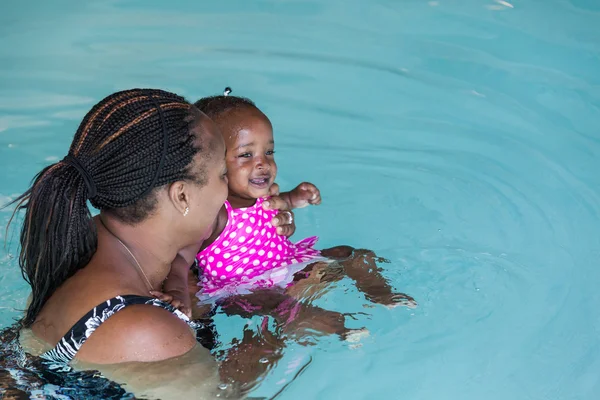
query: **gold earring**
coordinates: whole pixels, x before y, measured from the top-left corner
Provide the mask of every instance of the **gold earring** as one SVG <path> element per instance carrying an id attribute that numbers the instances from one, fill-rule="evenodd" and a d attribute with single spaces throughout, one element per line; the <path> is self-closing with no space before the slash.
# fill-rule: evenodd
<path id="1" fill-rule="evenodd" d="M 189 207 L 186 207 L 186 208 L 183 214 L 184 217 L 188 215 L 189 211 Z"/>

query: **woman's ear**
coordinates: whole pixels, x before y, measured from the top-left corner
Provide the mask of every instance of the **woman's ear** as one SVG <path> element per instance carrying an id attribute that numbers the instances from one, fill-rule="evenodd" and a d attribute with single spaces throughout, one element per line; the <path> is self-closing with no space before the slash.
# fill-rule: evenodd
<path id="1" fill-rule="evenodd" d="M 186 216 L 189 211 L 190 201 L 188 191 L 189 193 L 189 185 L 184 181 L 178 181 L 171 184 L 168 191 L 169 198 L 173 204 L 176 210 L 182 214 Z"/>

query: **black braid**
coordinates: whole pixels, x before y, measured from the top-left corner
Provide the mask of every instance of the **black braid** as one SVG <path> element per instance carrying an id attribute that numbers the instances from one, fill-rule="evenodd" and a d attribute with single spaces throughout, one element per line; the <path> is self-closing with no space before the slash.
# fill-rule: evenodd
<path id="1" fill-rule="evenodd" d="M 192 106 L 181 97 L 161 90 L 135 89 L 112 94 L 98 103 L 84 118 L 72 142 L 69 155 L 75 157 L 88 173 L 98 191 L 90 201 L 98 209 L 108 211 L 126 223 L 135 224 L 152 212 L 157 202 L 155 188 L 180 180 L 192 180 L 204 185 L 206 179 L 204 171 L 198 176 L 191 176 L 191 167 L 194 155 L 204 149 L 193 145 L 195 137 L 190 130 L 193 119 L 191 112 Z M 32 300 L 23 322 L 25 326 L 30 326 L 35 320 L 42 307 L 55 290 L 77 271 L 87 265 L 97 248 L 97 232 L 87 205 L 88 187 L 81 173 L 69 163 L 59 162 L 43 169 L 36 177 L 30 189 L 12 203 L 18 203 L 15 213 L 21 208 L 25 208 L 25 217 L 20 239 L 21 247 L 19 262 L 23 276 L 32 288 Z M 162 108 L 167 135 L 167 147 L 162 169 L 157 169 L 163 156 L 164 136 L 157 104 Z"/>
<path id="2" fill-rule="evenodd" d="M 219 95 L 217 96 L 212 96 L 203 98 L 197 101 L 194 105 L 214 121 L 218 123 L 221 117 L 222 116 L 230 111 L 239 110 L 246 108 L 251 108 L 258 109 L 254 102 L 247 98 L 227 95 Z"/>

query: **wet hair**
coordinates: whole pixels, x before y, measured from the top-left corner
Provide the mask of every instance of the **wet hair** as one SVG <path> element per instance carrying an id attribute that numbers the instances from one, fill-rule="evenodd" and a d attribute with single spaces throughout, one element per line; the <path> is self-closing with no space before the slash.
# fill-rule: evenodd
<path id="1" fill-rule="evenodd" d="M 203 98 L 197 101 L 194 105 L 210 118 L 217 123 L 219 123 L 222 116 L 227 113 L 248 108 L 252 108 L 260 111 L 253 101 L 244 97 L 232 96 L 228 95 L 233 91 L 228 86 L 224 91 L 223 95 L 212 96 Z"/>
<path id="2" fill-rule="evenodd" d="M 25 210 L 24 221 L 20 237 L 21 250 L 19 260 L 22 275 L 32 288 L 32 299 L 23 321 L 25 327 L 32 325 L 47 300 L 67 279 L 89 263 L 97 248 L 97 231 L 86 200 L 98 209 L 109 212 L 124 223 L 135 224 L 143 220 L 154 211 L 157 201 L 155 188 L 180 180 L 191 180 L 202 185 L 206 180 L 204 166 L 200 166 L 201 171 L 194 175 L 191 171 L 194 156 L 199 152 L 206 151 L 205 146 L 199 145 L 191 129 L 194 119 L 192 112 L 193 106 L 181 97 L 165 91 L 149 89 L 133 89 L 112 94 L 93 107 L 84 118 L 75 135 L 67 156 L 61 161 L 45 168 L 34 178 L 32 186 L 11 204 L 17 204 L 15 214 L 20 208 Z"/>

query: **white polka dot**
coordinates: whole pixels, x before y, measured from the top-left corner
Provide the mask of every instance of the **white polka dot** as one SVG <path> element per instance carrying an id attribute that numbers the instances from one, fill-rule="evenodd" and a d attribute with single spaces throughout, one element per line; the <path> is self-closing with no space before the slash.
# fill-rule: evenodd
<path id="1" fill-rule="evenodd" d="M 212 268 L 210 265 L 206 267 L 206 270 L 210 271 Z"/>
<path id="2" fill-rule="evenodd" d="M 225 253 L 223 256 L 223 258 L 228 259 L 231 257 L 230 253 Z"/>
<path id="3" fill-rule="evenodd" d="M 242 243 L 247 239 L 243 236 L 242 235 L 239 239 L 239 242 Z"/>
<path id="4" fill-rule="evenodd" d="M 212 270 L 211 275 L 216 277 L 218 275 L 217 272 L 218 271 L 213 271 Z"/>
<path id="5" fill-rule="evenodd" d="M 239 261 L 240 257 L 237 255 L 232 258 L 233 262 L 235 262 Z"/>
<path id="6" fill-rule="evenodd" d="M 277 264 L 277 263 L 275 260 L 273 263 L 272 261 L 272 266 L 276 266 Z"/>
<path id="7" fill-rule="evenodd" d="M 224 275 L 220 276 L 221 281 L 222 280 L 225 280 L 227 278 L 225 277 L 227 276 Z"/>
<path id="8" fill-rule="evenodd" d="M 268 265 L 268 261 L 265 261 L 261 264 L 266 267 Z"/>
<path id="9" fill-rule="evenodd" d="M 209 256 L 208 258 L 208 262 L 212 263 L 214 261 L 214 257 L 213 256 Z"/>
<path id="10" fill-rule="evenodd" d="M 268 223 L 265 223 L 265 226 L 268 228 L 273 228 L 272 224 L 270 222 L 266 222 Z"/>
<path id="11" fill-rule="evenodd" d="M 276 255 L 276 260 L 280 260 L 281 258 L 281 256 L 280 255 Z"/>
<path id="12" fill-rule="evenodd" d="M 262 209 L 259 209 L 258 211 L 258 215 L 261 216 L 263 215 L 263 213 Z"/>
<path id="13" fill-rule="evenodd" d="M 269 258 L 272 258 L 273 256 L 273 254 L 270 250 L 267 254 L 268 259 Z"/>
<path id="14" fill-rule="evenodd" d="M 221 253 L 221 249 L 217 247 L 214 251 L 215 254 L 219 254 Z"/>
<path id="15" fill-rule="evenodd" d="M 277 249 L 280 251 L 282 251 L 282 247 L 280 243 L 278 246 L 277 244 Z"/>
<path id="16" fill-rule="evenodd" d="M 241 248 L 240 251 L 240 252 L 244 253 L 248 250 L 247 247 L 246 248 L 245 246 Z"/>
<path id="17" fill-rule="evenodd" d="M 258 255 L 261 256 L 263 256 L 265 253 L 265 251 L 261 249 L 261 250 L 258 251 Z"/>
<path id="18" fill-rule="evenodd" d="M 267 233 L 267 238 L 271 239 L 272 236 L 270 232 Z"/>
<path id="19" fill-rule="evenodd" d="M 260 264 L 259 260 L 254 260 L 252 264 L 255 266 L 258 266 Z"/>
<path id="20" fill-rule="evenodd" d="M 202 259 L 201 262 L 202 265 L 206 265 L 206 259 Z"/>
<path id="21" fill-rule="evenodd" d="M 250 221 L 253 225 L 256 221 L 257 220 L 253 217 L 250 217 Z"/>
<path id="22" fill-rule="evenodd" d="M 247 213 L 243 213 L 242 216 L 243 219 L 248 219 L 249 215 Z"/>
<path id="23" fill-rule="evenodd" d="M 225 241 L 222 243 L 224 244 L 222 245 L 226 247 L 229 246 L 230 242 L 229 244 L 229 241 Z"/>
<path id="24" fill-rule="evenodd" d="M 256 253 L 256 250 L 254 249 L 250 249 L 249 254 L 253 255 L 254 254 Z M 257 244 L 259 244 L 258 242 L 257 240 Z"/>
<path id="25" fill-rule="evenodd" d="M 250 269 L 246 271 L 245 274 L 248 275 L 252 273 L 253 272 L 255 271 L 252 269 Z"/>
<path id="26" fill-rule="evenodd" d="M 245 232 L 248 234 L 252 232 L 252 227 L 248 226 L 247 228 L 246 226 Z"/>
<path id="27" fill-rule="evenodd" d="M 231 232 L 229 236 L 231 239 L 235 238 L 236 236 L 236 232 Z"/>
<path id="28" fill-rule="evenodd" d="M 259 220 L 258 222 L 258 226 L 261 227 L 262 227 L 262 221 Z"/>
<path id="29" fill-rule="evenodd" d="M 245 225 L 243 224 L 245 223 L 241 222 L 237 224 L 237 228 L 240 229 Z"/>
<path id="30" fill-rule="evenodd" d="M 273 248 L 275 248 L 275 243 L 271 242 L 273 243 L 270 243 L 270 247 Z"/>
<path id="31" fill-rule="evenodd" d="M 245 270 L 244 269 L 240 267 L 241 268 L 239 268 L 235 271 L 237 275 L 238 274 L 239 276 L 239 274 L 243 274 L 241 273 Z"/>
<path id="32" fill-rule="evenodd" d="M 233 270 L 233 266 L 232 265 L 228 265 L 225 269 L 227 272 L 231 272 Z"/>
<path id="33" fill-rule="evenodd" d="M 237 245 L 233 245 L 231 248 L 231 250 L 235 251 L 239 248 L 238 247 Z"/>
<path id="34" fill-rule="evenodd" d="M 261 243 L 261 241 L 260 240 L 256 240 L 256 245 L 260 245 Z"/>
<path id="35" fill-rule="evenodd" d="M 249 263 L 249 258 L 244 258 L 243 261 L 244 265 L 245 264 Z"/>
<path id="36" fill-rule="evenodd" d="M 263 228 L 261 231 L 261 235 L 264 235 L 266 232 L 266 228 Z"/>
<path id="37" fill-rule="evenodd" d="M 224 264 L 220 261 L 219 261 L 216 266 L 218 267 L 216 268 L 221 268 L 223 265 Z"/>

